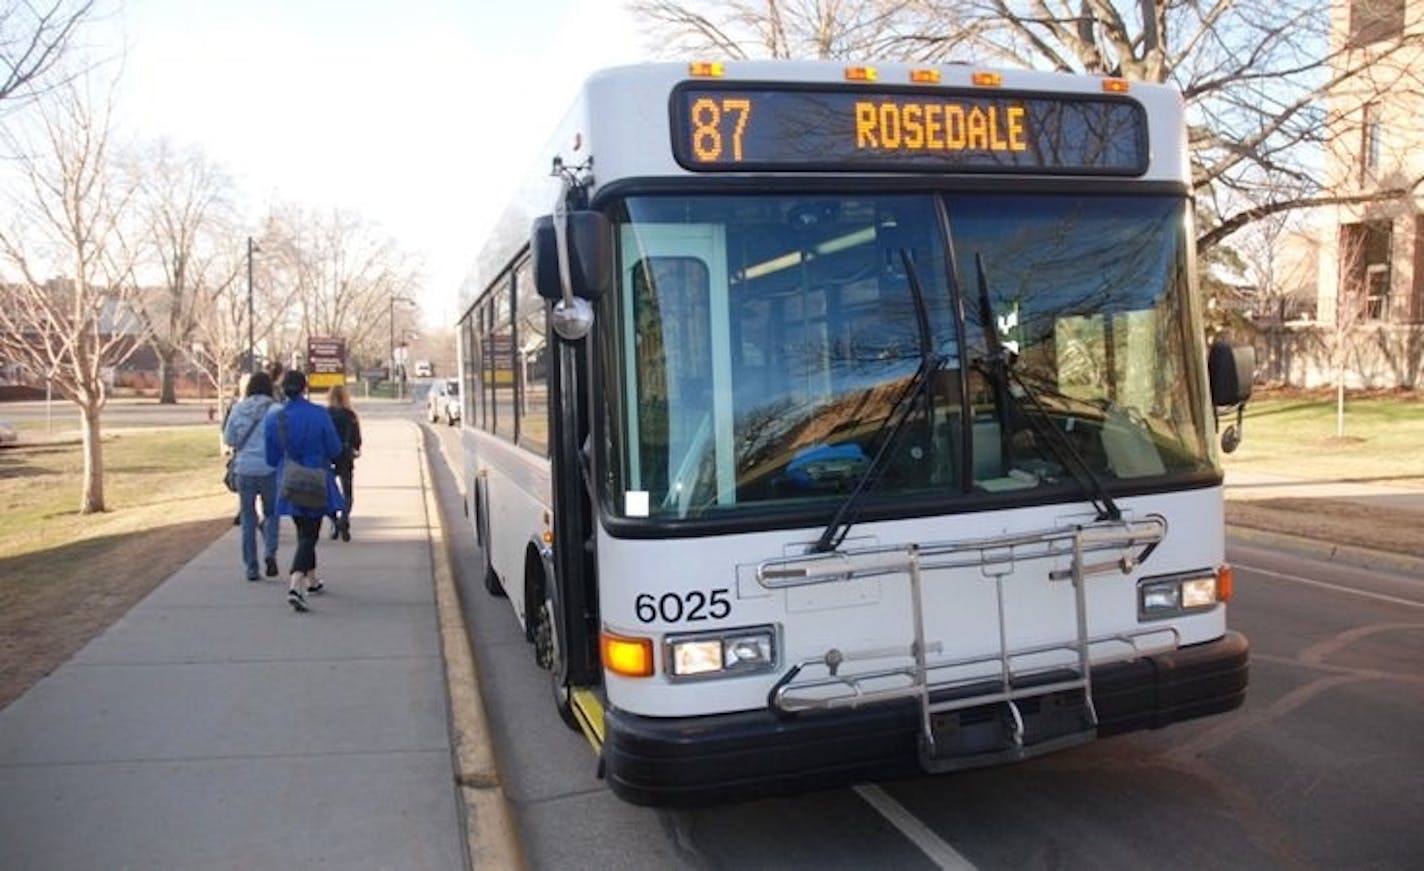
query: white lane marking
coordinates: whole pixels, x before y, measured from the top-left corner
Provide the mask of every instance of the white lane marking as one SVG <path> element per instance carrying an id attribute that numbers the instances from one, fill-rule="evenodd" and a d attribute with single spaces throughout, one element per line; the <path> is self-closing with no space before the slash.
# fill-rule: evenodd
<path id="1" fill-rule="evenodd" d="M 1367 591 L 1315 580 L 1295 575 L 1234 563 L 1237 568 L 1279 579 L 1372 599 L 1393 604 L 1397 604 L 1420 608 L 1424 608 L 1424 602 L 1402 598 L 1384 594 Z"/>
<path id="2" fill-rule="evenodd" d="M 944 871 L 976 871 L 975 866 L 962 856 L 920 820 L 876 785 L 856 785 L 853 790 L 926 854 L 929 859 Z"/>

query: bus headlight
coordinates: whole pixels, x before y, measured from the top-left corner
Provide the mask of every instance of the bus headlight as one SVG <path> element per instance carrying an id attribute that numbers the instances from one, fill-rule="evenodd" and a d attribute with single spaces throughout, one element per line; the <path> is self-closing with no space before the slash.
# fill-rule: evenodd
<path id="1" fill-rule="evenodd" d="M 1143 579 L 1139 583 L 1139 620 L 1159 619 L 1208 610 L 1229 599 L 1231 584 L 1231 567 L 1222 565 L 1216 571 L 1206 570 Z"/>
<path id="2" fill-rule="evenodd" d="M 720 631 L 670 635 L 665 640 L 667 675 L 674 680 L 738 675 L 772 670 L 776 663 L 776 627 L 764 626 L 739 628 Z"/>

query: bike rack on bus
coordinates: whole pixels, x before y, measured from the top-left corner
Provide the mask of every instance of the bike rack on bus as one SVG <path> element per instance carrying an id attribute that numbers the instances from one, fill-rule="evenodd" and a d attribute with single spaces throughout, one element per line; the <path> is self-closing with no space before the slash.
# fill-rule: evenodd
<path id="1" fill-rule="evenodd" d="M 1090 637 L 1087 625 L 1085 578 L 1110 572 L 1131 573 L 1166 536 L 1166 521 L 1155 516 L 1139 521 L 1121 521 L 943 543 L 884 546 L 772 559 L 758 565 L 756 577 L 761 586 L 772 589 L 894 575 L 908 576 L 914 636 L 909 647 L 844 652 L 836 649 L 794 665 L 769 695 L 772 707 L 782 714 L 852 708 L 914 698 L 919 705 L 921 765 L 928 771 L 942 771 L 1020 758 L 1092 740 L 1096 735 L 1097 716 L 1092 704 L 1091 667 L 1096 653 L 1098 665 L 1131 659 L 1179 646 L 1178 630 L 1168 626 Z M 999 645 L 998 653 L 950 659 L 942 658 L 942 645 L 926 641 L 923 608 L 923 573 L 932 570 L 977 567 L 995 583 Z M 1004 609 L 1004 583 L 1019 563 L 1050 560 L 1049 580 L 1071 580 L 1074 588 L 1076 638 L 1059 642 L 1009 649 Z M 956 713 L 1002 703 L 1009 743 L 987 752 L 950 756 L 939 753 L 937 734 L 961 727 Z M 1045 703 L 1080 696 L 1077 727 L 1027 743 L 1021 702 L 1033 698 Z M 1113 558 L 1087 563 L 1086 554 L 1114 553 Z M 874 667 L 875 660 L 898 659 L 898 664 Z M 844 667 L 856 663 L 872 664 L 862 671 Z M 1068 558 L 1067 569 L 1051 567 Z"/>

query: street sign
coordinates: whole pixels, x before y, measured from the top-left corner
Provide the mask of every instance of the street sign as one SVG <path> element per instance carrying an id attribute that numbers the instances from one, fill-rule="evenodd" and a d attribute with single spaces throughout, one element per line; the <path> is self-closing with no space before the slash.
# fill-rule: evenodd
<path id="1" fill-rule="evenodd" d="M 346 382 L 345 370 L 346 344 L 344 337 L 309 337 L 307 346 L 308 384 L 310 389 L 326 389 Z"/>

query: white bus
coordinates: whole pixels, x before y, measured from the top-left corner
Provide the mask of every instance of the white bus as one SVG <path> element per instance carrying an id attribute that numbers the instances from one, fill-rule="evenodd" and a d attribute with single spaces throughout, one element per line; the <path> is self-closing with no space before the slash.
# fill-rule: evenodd
<path id="1" fill-rule="evenodd" d="M 738 62 L 621 67 L 593 75 L 494 232 L 465 286 L 460 336 L 466 493 L 489 592 L 506 594 L 539 662 L 551 671 L 557 711 L 591 740 L 612 791 L 637 804 L 701 803 L 1017 760 L 1105 736 L 1230 710 L 1243 703 L 1249 645 L 1225 624 L 1232 575 L 1224 560 L 1222 478 L 1214 437 L 1218 414 L 1248 397 L 1252 354 L 1221 342 L 1207 352 L 1194 268 L 1192 204 L 1181 97 L 1170 88 L 1101 77 L 886 64 L 871 68 L 823 62 Z"/>

